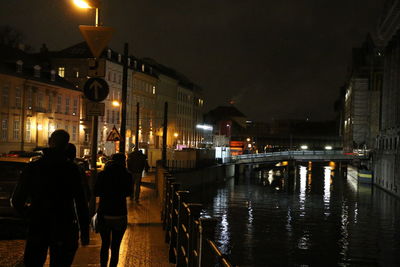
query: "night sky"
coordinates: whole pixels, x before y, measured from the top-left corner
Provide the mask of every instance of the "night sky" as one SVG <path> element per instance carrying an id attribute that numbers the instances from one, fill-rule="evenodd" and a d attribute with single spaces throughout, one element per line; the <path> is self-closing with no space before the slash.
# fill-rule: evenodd
<path id="1" fill-rule="evenodd" d="M 350 61 L 351 47 L 360 46 L 368 32 L 374 32 L 383 6 L 384 0 L 223 0 L 103 0 L 102 19 L 104 26 L 113 26 L 117 31 L 111 43 L 112 48 L 123 53 L 123 42 L 129 42 L 130 53 L 138 57 L 149 57 L 184 74 L 203 88 L 208 110 L 220 105 L 227 105 L 230 100 L 250 119 L 262 121 L 285 118 L 323 120 L 334 118 L 333 104 L 339 94 L 339 87 L 343 85 Z M 92 11 L 78 10 L 67 0 L 0 0 L 0 25 L 9 25 L 24 33 L 26 43 L 38 50 L 44 42 L 50 50 L 59 50 L 84 40 L 77 29 L 80 24 L 94 25 L 94 15 Z"/>

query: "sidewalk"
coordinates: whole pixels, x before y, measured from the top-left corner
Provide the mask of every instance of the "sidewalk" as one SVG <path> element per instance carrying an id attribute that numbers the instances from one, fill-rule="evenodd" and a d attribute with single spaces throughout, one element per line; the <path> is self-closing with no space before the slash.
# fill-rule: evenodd
<path id="1" fill-rule="evenodd" d="M 128 200 L 128 227 L 121 244 L 119 266 L 124 267 L 152 267 L 161 266 L 159 267 L 175 266 L 168 263 L 168 246 L 164 241 L 165 232 L 162 229 L 160 214 L 161 209 L 154 190 L 154 175 L 150 175 L 142 179 L 143 184 L 141 190 L 140 203 L 138 204 Z M 76 254 L 73 267 L 100 266 L 99 261 L 99 254 L 101 243 L 100 234 L 91 233 L 90 245 L 87 247 L 81 247 Z"/>
<path id="2" fill-rule="evenodd" d="M 160 214 L 161 209 L 154 190 L 154 174 L 149 176 L 143 177 L 143 183 L 141 192 L 140 203 L 138 204 L 128 200 L 128 227 L 121 244 L 119 267 L 155 267 L 157 266 L 164 267 L 175 266 L 168 262 L 168 246 L 164 241 L 165 233 L 162 229 Z M 99 254 L 101 243 L 100 235 L 91 231 L 90 241 L 90 245 L 86 247 L 79 247 L 72 266 L 77 267 L 100 266 L 99 261 Z M 0 267 L 22 266 L 16 262 L 21 262 L 23 253 L 24 241 L 20 240 L 8 241 L 0 241 Z"/>

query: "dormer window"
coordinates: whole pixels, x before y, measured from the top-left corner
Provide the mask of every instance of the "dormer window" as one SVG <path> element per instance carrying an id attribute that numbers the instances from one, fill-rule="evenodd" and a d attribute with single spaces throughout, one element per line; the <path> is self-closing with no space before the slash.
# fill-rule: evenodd
<path id="1" fill-rule="evenodd" d="M 58 70 L 58 74 L 59 76 L 64 78 L 65 76 L 65 67 L 59 67 Z"/>
<path id="2" fill-rule="evenodd" d="M 107 58 L 111 59 L 111 49 L 108 49 L 107 52 Z"/>
<path id="3" fill-rule="evenodd" d="M 146 65 L 142 64 L 142 72 L 145 72 L 145 66 Z"/>
<path id="4" fill-rule="evenodd" d="M 38 77 L 40 77 L 41 67 L 39 65 L 35 65 L 34 68 L 34 77 L 40 78 Z"/>
<path id="5" fill-rule="evenodd" d="M 22 73 L 23 61 L 22 60 L 18 60 L 16 63 L 16 67 L 17 69 L 16 68 L 17 73 Z"/>

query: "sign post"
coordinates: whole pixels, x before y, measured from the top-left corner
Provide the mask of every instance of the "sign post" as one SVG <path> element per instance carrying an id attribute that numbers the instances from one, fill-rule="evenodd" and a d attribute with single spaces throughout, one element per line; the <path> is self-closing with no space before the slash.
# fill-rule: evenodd
<path id="1" fill-rule="evenodd" d="M 101 76 L 102 74 L 97 71 L 99 64 L 99 58 L 109 42 L 115 29 L 107 27 L 98 26 L 98 10 L 96 7 L 96 26 L 90 26 L 80 25 L 79 28 L 94 58 L 94 62 L 89 61 L 88 67 L 89 67 L 88 75 L 91 69 L 95 71 L 89 74 L 96 76 Z M 89 209 L 91 215 L 95 214 L 95 206 L 94 187 L 97 176 L 97 153 L 98 131 L 98 115 L 97 111 L 101 111 L 101 107 L 94 104 L 87 104 L 87 110 L 91 105 L 93 111 L 92 115 L 91 148 L 91 160 L 92 172 L 90 184 L 91 188 L 92 196 L 90 200 Z M 84 84 L 84 94 L 88 100 L 96 102 L 101 102 L 107 97 L 109 90 L 107 82 L 99 78 L 91 78 Z M 104 106 L 103 108 L 103 115 L 104 113 Z"/>

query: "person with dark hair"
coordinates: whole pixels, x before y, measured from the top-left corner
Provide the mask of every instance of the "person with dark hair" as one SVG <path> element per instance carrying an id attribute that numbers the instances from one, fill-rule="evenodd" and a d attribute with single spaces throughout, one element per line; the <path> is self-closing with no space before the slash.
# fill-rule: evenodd
<path id="1" fill-rule="evenodd" d="M 129 172 L 131 173 L 133 182 L 133 194 L 131 197 L 131 199 L 138 203 L 139 201 L 140 193 L 140 189 L 142 177 L 142 174 L 143 170 L 148 171 L 149 167 L 146 156 L 142 153 L 142 151 L 135 148 L 135 150 L 131 153 L 128 156 L 127 164 Z"/>
<path id="2" fill-rule="evenodd" d="M 91 195 L 88 178 L 85 171 L 89 168 L 88 167 L 85 162 L 79 161 L 76 158 L 76 147 L 73 143 L 68 143 L 66 150 L 66 155 L 68 159 L 76 164 L 79 168 L 80 173 L 82 178 L 82 185 L 84 189 L 86 199 L 89 201 Z"/>
<path id="3" fill-rule="evenodd" d="M 109 250 L 111 249 L 110 267 L 114 267 L 118 265 L 120 245 L 127 226 L 127 210 L 126 197 L 130 196 L 132 189 L 130 176 L 126 168 L 126 159 L 125 155 L 121 153 L 111 155 L 111 160 L 107 162 L 103 171 L 99 173 L 95 187 L 95 193 L 99 198 L 99 205 L 97 210 L 98 222 L 98 227 L 102 242 L 100 253 L 100 261 L 101 267 L 106 267 L 109 259 Z"/>
<path id="4" fill-rule="evenodd" d="M 25 216 L 28 222 L 28 232 L 24 255 L 24 264 L 28 267 L 43 266 L 46 260 L 48 248 L 50 252 L 50 267 L 64 267 L 71 266 L 78 246 L 79 232 L 82 245 L 87 245 L 89 241 L 89 214 L 78 166 L 67 159 L 66 150 L 70 135 L 65 130 L 55 130 L 49 138 L 49 148 L 45 149 L 42 158 L 29 164 L 23 172 L 12 196 L 12 203 L 14 207 L 21 215 Z"/>

